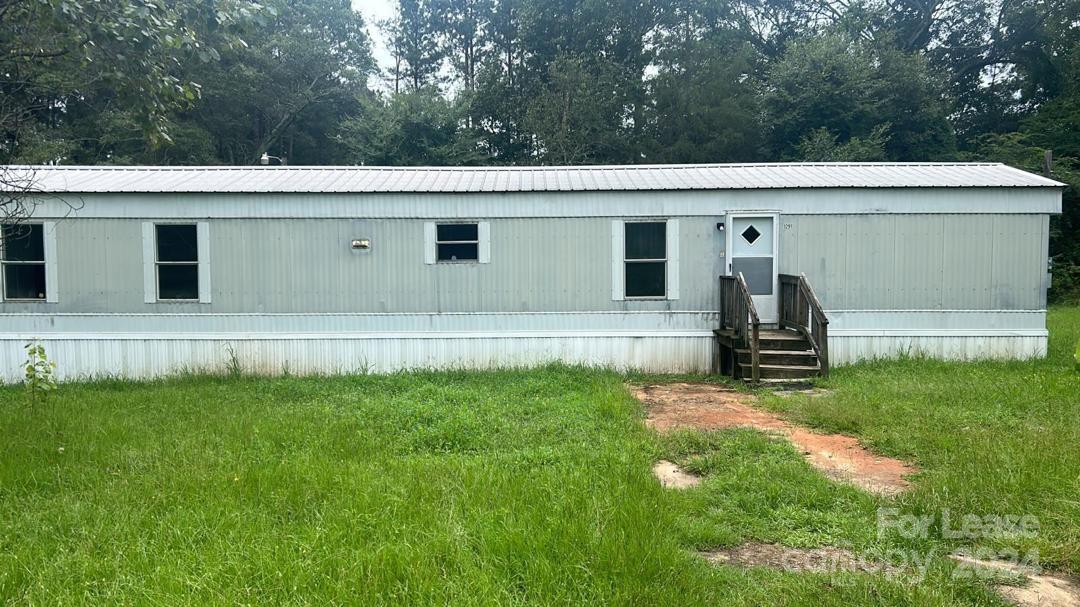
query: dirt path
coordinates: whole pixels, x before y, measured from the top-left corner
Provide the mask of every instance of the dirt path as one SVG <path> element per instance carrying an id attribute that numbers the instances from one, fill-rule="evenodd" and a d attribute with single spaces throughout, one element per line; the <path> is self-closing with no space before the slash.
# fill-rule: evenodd
<path id="1" fill-rule="evenodd" d="M 954 556 L 953 558 L 961 565 L 991 571 L 1002 571 L 1023 577 L 1025 584 L 1018 586 L 996 584 L 995 589 L 1007 600 L 1021 607 L 1080 607 L 1080 584 L 1075 579 L 1062 575 L 1032 571 L 1023 566 L 1005 562 L 980 560 L 968 557 Z"/>
<path id="2" fill-rule="evenodd" d="M 675 383 L 671 384 L 636 386 L 631 390 L 648 408 L 647 425 L 661 432 L 682 428 L 709 430 L 739 427 L 750 427 L 784 436 L 802 451 L 808 462 L 833 479 L 854 484 L 868 491 L 882 495 L 895 495 L 910 486 L 906 478 L 918 470 L 903 461 L 873 454 L 851 437 L 834 434 L 820 434 L 790 423 L 775 415 L 755 407 L 756 397 L 718 385 Z"/>
<path id="3" fill-rule="evenodd" d="M 893 575 L 902 572 L 901 568 L 866 558 L 861 558 L 847 550 L 831 547 L 824 547 L 808 549 L 789 547 L 765 543 L 748 543 L 733 547 L 700 553 L 710 563 L 747 567 L 764 567 L 793 572 L 838 573 L 844 572 L 883 573 Z"/>

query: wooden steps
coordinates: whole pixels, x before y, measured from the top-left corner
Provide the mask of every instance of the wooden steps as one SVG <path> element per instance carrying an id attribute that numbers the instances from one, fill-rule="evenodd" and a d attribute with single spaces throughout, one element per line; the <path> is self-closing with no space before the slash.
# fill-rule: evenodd
<path id="1" fill-rule="evenodd" d="M 812 345 L 801 333 L 793 330 L 770 330 L 762 329 L 759 334 L 759 377 L 761 381 L 802 381 L 823 375 L 819 358 Z M 715 331 L 720 349 L 728 353 L 729 360 L 725 362 L 722 355 L 718 371 L 736 378 L 747 380 L 752 379 L 752 354 L 750 348 L 737 346 L 736 336 L 726 331 Z"/>
<path id="2" fill-rule="evenodd" d="M 763 380 L 802 380 L 819 376 L 821 371 L 817 355 L 809 341 L 799 332 L 787 330 L 762 330 L 760 334 L 759 367 L 759 377 Z M 751 351 L 747 348 L 739 348 L 735 351 L 735 378 L 748 379 L 752 377 Z"/>
<path id="3" fill-rule="evenodd" d="M 812 350 L 802 350 L 789 349 L 785 350 L 760 350 L 759 355 L 760 365 L 797 366 L 818 367 L 818 359 L 816 353 Z M 745 362 L 749 364 L 751 357 L 750 349 L 736 349 L 740 363 Z"/>
<path id="4" fill-rule="evenodd" d="M 720 300 L 719 327 L 714 331 L 716 340 L 716 357 L 714 367 L 716 372 L 748 381 L 773 382 L 804 382 L 812 378 L 828 375 L 829 366 L 828 343 L 828 317 L 804 275 L 779 275 L 780 291 L 777 328 L 765 328 L 761 322 L 744 276 L 739 274 L 733 276 L 720 276 Z"/>

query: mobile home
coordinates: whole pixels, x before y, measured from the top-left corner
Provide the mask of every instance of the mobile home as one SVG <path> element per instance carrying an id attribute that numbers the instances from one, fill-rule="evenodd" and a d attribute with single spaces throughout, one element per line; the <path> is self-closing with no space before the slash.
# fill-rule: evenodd
<path id="1" fill-rule="evenodd" d="M 533 365 L 555 360 L 659 372 L 721 372 L 764 378 L 827 372 L 828 366 L 907 353 L 954 359 L 1038 357 L 1045 354 L 1049 218 L 1060 211 L 1062 183 L 997 164 L 759 164 L 578 167 L 402 168 L 348 167 L 7 167 L 32 184 L 33 213 L 25 223 L 4 228 L 0 346 L 0 366 L 6 380 L 18 379 L 26 341 L 41 340 L 64 379 L 92 376 L 150 377 L 189 369 L 219 370 L 232 361 L 255 373 L 307 373 Z"/>

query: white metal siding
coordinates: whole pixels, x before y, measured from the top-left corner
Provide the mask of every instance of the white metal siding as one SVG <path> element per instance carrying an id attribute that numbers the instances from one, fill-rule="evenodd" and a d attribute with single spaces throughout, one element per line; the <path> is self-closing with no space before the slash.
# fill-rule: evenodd
<path id="1" fill-rule="evenodd" d="M 437 225 L 433 222 L 424 222 L 424 237 L 423 241 L 424 251 L 424 263 L 427 265 L 432 265 L 436 263 L 437 253 Z"/>
<path id="2" fill-rule="evenodd" d="M 719 309 L 715 278 L 723 272 L 723 233 L 715 229 L 716 215 L 678 219 L 678 300 L 621 301 L 621 220 L 594 218 L 491 219 L 490 238 L 493 255 L 491 264 L 425 264 L 435 247 L 426 243 L 424 221 L 404 220 L 339 221 L 333 220 L 214 220 L 209 231 L 209 270 L 201 273 L 213 278 L 211 303 L 156 303 L 152 222 L 131 220 L 69 220 L 56 222 L 60 302 L 47 307 L 49 313 L 346 313 L 690 311 Z M 1047 216 L 1012 215 L 878 216 L 780 216 L 780 272 L 805 272 L 829 310 L 938 310 L 1039 310 L 1045 307 Z M 11 302 L 0 304 L 0 312 L 43 312 L 40 306 Z M 348 245 L 353 237 L 371 238 L 373 249 L 359 256 Z"/>
<path id="3" fill-rule="evenodd" d="M 478 262 L 482 264 L 490 263 L 491 259 L 490 226 L 490 222 L 478 222 Z"/>
<path id="4" fill-rule="evenodd" d="M 611 229 L 611 297 L 612 301 L 621 301 L 625 299 L 625 278 L 624 267 L 625 245 L 625 229 L 623 220 L 611 220 Z"/>
<path id="5" fill-rule="evenodd" d="M 680 224 L 678 219 L 671 219 L 667 221 L 666 227 L 667 265 L 666 269 L 667 285 L 667 291 L 666 295 L 669 300 L 680 300 Z"/>
<path id="6" fill-rule="evenodd" d="M 46 302 L 51 303 L 58 303 L 60 298 L 59 287 L 59 269 L 56 233 L 56 222 L 44 222 L 42 227 L 43 239 L 44 253 L 46 268 Z"/>
<path id="7" fill-rule="evenodd" d="M 143 303 L 152 304 L 157 301 L 156 254 L 156 241 L 155 224 L 151 222 L 143 222 L 141 230 L 142 271 L 143 283 Z M 89 250 L 85 250 L 80 257 L 89 260 L 93 252 Z M 118 238 L 120 248 L 127 239 Z"/>
<path id="8" fill-rule="evenodd" d="M 57 364 L 57 379 L 65 380 L 114 376 L 147 378 L 187 371 L 223 372 L 233 351 L 244 371 L 261 374 L 304 373 L 390 372 L 408 369 L 477 369 L 536 366 L 555 361 L 658 373 L 707 373 L 714 348 L 711 336 L 685 337 L 600 337 L 584 335 L 556 337 L 461 337 L 398 339 L 282 339 L 176 338 L 139 340 L 129 339 L 41 339 L 49 355 Z M 4 381 L 18 381 L 19 364 L 25 356 L 20 341 L 0 338 L 0 367 Z"/>
<path id="9" fill-rule="evenodd" d="M 876 335 L 870 336 L 830 336 L 829 344 L 830 362 L 834 365 L 851 364 L 862 361 L 897 358 L 902 356 L 925 357 L 947 360 L 1020 360 L 1047 356 L 1047 337 L 1036 335 L 985 335 L 967 336 L 963 335 L 921 336 Z"/>
<path id="10" fill-rule="evenodd" d="M 912 309 L 1039 310 L 1045 307 L 1044 277 L 1046 260 L 1046 216 L 1034 215 L 897 215 L 781 216 L 780 269 L 781 273 L 805 273 L 827 309 Z"/>
<path id="11" fill-rule="evenodd" d="M 210 248 L 210 227 L 208 222 L 200 222 L 196 225 L 197 237 L 198 277 L 198 282 L 199 302 L 205 304 L 211 303 L 211 282 L 212 268 Z"/>
<path id="12" fill-rule="evenodd" d="M 149 378 L 186 371 L 224 372 L 233 353 L 245 372 L 271 375 L 284 373 L 315 374 L 362 372 L 389 372 L 407 369 L 474 369 L 536 366 L 555 361 L 655 373 L 704 373 L 710 371 L 715 340 L 710 336 L 665 337 L 575 336 L 545 337 L 522 336 L 446 337 L 431 336 L 407 339 L 294 338 L 241 339 L 223 335 L 213 338 L 98 339 L 42 338 L 50 358 L 58 363 L 56 374 L 59 380 L 111 377 Z M 960 360 L 1033 358 L 1046 355 L 1046 336 L 873 336 L 838 336 L 830 339 L 830 356 L 834 365 L 848 364 L 862 360 L 903 356 L 924 356 Z M 0 380 L 18 382 L 24 353 L 22 340 L 0 338 Z"/>

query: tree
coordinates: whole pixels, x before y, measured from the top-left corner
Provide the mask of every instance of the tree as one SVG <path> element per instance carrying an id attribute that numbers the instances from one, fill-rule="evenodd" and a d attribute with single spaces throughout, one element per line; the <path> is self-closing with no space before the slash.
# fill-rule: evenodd
<path id="1" fill-rule="evenodd" d="M 487 41 L 488 29 L 493 18 L 494 0 L 436 0 L 436 26 L 442 35 L 443 54 L 449 59 L 455 73 L 467 92 L 476 90 L 479 66 L 492 46 Z"/>
<path id="2" fill-rule="evenodd" d="M 480 164 L 484 160 L 475 137 L 465 126 L 463 109 L 439 94 L 437 90 L 430 88 L 390 95 L 386 98 L 374 95 L 366 95 L 361 98 L 359 114 L 343 122 L 337 137 L 346 151 L 345 160 L 350 163 L 364 165 L 445 166 Z"/>
<path id="3" fill-rule="evenodd" d="M 632 160 L 626 122 L 628 110 L 621 102 L 617 90 L 619 83 L 616 68 L 609 64 L 568 56 L 556 60 L 549 68 L 550 79 L 534 97 L 527 109 L 524 125 L 536 137 L 539 159 L 546 164 L 625 163 Z"/>
<path id="4" fill-rule="evenodd" d="M 480 63 L 477 91 L 468 95 L 471 119 L 495 162 L 520 163 L 550 162 L 552 157 L 591 157 L 595 162 L 624 161 L 641 157 L 625 150 L 626 142 L 639 142 L 646 127 L 645 113 L 649 102 L 644 77 L 652 55 L 646 41 L 657 22 L 657 3 L 652 0 L 615 0 L 609 3 L 586 0 L 560 0 L 552 3 L 535 0 L 496 0 L 488 24 L 489 51 Z M 590 151 L 572 150 L 585 140 L 564 128 L 576 118 L 538 100 L 579 103 L 584 112 L 602 101 L 612 111 L 602 120 L 621 123 L 610 128 L 588 118 L 580 121 L 594 132 L 604 132 L 603 140 L 589 143 Z M 583 76 L 600 78 L 592 88 L 580 80 Z"/>
<path id="5" fill-rule="evenodd" d="M 982 133 L 1015 131 L 1019 121 L 1043 102 L 1056 96 L 1066 81 L 1061 62 L 1078 37 L 1075 24 L 1080 16 L 1080 4 L 1073 0 L 1010 0 L 1002 2 L 986 0 L 879 0 L 868 5 L 872 14 L 869 25 L 875 39 L 887 41 L 902 53 L 923 53 L 934 68 L 946 77 L 949 93 L 954 103 L 954 124 L 964 141 L 975 141 Z"/>
<path id="6" fill-rule="evenodd" d="M 883 143 L 886 159 L 907 161 L 949 158 L 953 153 L 953 136 L 947 120 L 945 98 L 937 89 L 925 62 L 918 57 L 853 39 L 838 32 L 794 42 L 782 57 L 768 69 L 762 95 L 768 146 L 775 158 L 797 158 L 800 141 L 822 128 L 843 143 L 856 139 L 872 140 L 883 134 L 882 125 L 887 125 L 889 136 Z"/>
<path id="7" fill-rule="evenodd" d="M 876 127 L 865 137 L 855 136 L 843 143 L 838 142 L 836 135 L 823 128 L 814 130 L 803 138 L 797 146 L 798 157 L 801 161 L 812 162 L 863 162 L 882 161 L 886 159 L 885 146 L 889 139 L 889 124 L 883 124 Z"/>
<path id="8" fill-rule="evenodd" d="M 167 114 L 198 99 L 199 87 L 193 82 L 177 77 L 172 70 L 179 59 L 198 58 L 205 60 L 215 59 L 217 51 L 204 45 L 191 23 L 201 20 L 219 28 L 250 15 L 259 7 L 248 2 L 227 0 L 215 3 L 213 11 L 205 11 L 200 2 L 155 0 L 86 2 L 78 0 L 5 0 L 0 6 L 0 132 L 0 163 L 23 159 L 35 161 L 60 160 L 73 145 L 65 131 L 67 116 L 81 107 L 97 104 L 124 108 L 132 124 L 144 138 L 156 143 L 169 141 Z"/>
<path id="9" fill-rule="evenodd" d="M 739 30 L 729 5 L 693 0 L 679 0 L 671 3 L 661 15 L 654 39 L 657 47 L 654 64 L 656 73 L 649 81 L 649 99 L 645 159 L 649 162 L 703 162 L 750 161 L 761 158 L 761 144 L 758 95 L 754 84 L 760 61 L 760 54 Z"/>
<path id="10" fill-rule="evenodd" d="M 204 102 L 188 115 L 189 120 L 201 126 L 215 138 L 220 159 L 231 164 L 254 164 L 265 151 L 306 163 L 333 162 L 328 146 L 338 123 L 352 110 L 355 96 L 365 89 L 373 62 L 362 16 L 352 9 L 348 0 L 292 0 L 278 5 L 276 19 L 248 32 L 249 45 L 224 54 L 221 61 L 203 66 L 198 76 L 204 83 Z"/>
<path id="11" fill-rule="evenodd" d="M 396 92 L 401 92 L 403 86 L 415 91 L 436 83 L 438 73 L 444 59 L 444 49 L 440 43 L 438 27 L 436 0 L 399 0 L 399 9 L 397 17 L 385 25 L 389 37 L 396 64 L 394 79 Z"/>

